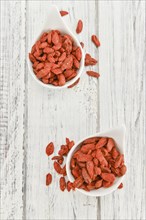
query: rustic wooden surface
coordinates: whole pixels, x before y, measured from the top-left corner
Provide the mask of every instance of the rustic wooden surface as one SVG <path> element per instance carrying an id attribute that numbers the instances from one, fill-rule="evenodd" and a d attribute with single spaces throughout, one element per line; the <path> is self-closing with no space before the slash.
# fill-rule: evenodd
<path id="1" fill-rule="evenodd" d="M 145 77 L 146 50 L 145 37 L 145 1 L 71 1 L 1 1 L 1 53 L 0 98 L 0 147 L 1 169 L 1 220 L 8 220 L 44 220 L 77 219 L 117 220 L 130 219 L 136 220 L 146 219 L 145 210 L 146 187 L 145 176 L 145 163 L 146 155 L 144 134 L 145 134 Z M 60 192 L 58 184 L 59 179 L 53 170 L 52 164 L 45 154 L 45 146 L 52 139 L 55 143 L 55 151 L 57 152 L 60 144 L 64 143 L 66 135 L 76 141 L 85 136 L 120 124 L 125 124 L 127 128 L 126 149 L 125 153 L 128 170 L 124 183 L 124 188 L 102 198 L 90 198 L 76 192 L 74 193 Z M 85 50 L 99 59 L 99 67 L 93 67 L 94 71 L 99 69 L 101 76 L 99 80 L 90 78 L 83 73 L 80 84 L 76 88 L 59 91 L 50 91 L 41 87 L 34 82 L 29 73 L 26 61 L 28 47 L 32 44 L 32 40 L 39 30 L 44 20 L 47 9 L 52 2 L 62 9 L 69 11 L 69 16 L 63 18 L 74 29 L 79 18 L 84 21 L 84 32 L 77 37 L 85 43 Z M 101 46 L 98 51 L 91 42 L 89 37 L 94 33 L 100 36 Z M 53 183 L 48 189 L 45 185 L 45 175 L 49 170 L 53 175 Z"/>

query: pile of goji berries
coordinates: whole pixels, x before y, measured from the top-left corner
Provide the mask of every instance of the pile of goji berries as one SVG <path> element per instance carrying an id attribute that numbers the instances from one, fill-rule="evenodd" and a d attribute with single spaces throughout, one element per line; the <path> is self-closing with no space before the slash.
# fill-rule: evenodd
<path id="1" fill-rule="evenodd" d="M 67 34 L 61 34 L 59 30 L 51 30 L 53 31 L 43 33 L 39 40 L 34 44 L 32 48 L 31 53 L 29 53 L 29 58 L 32 63 L 33 70 L 36 77 L 40 80 L 45 84 L 51 84 L 55 86 L 62 86 L 68 81 L 74 78 L 77 74 L 80 67 L 80 63 L 82 56 L 80 47 L 75 46 L 74 42 L 71 36 Z M 85 57 L 85 66 L 96 65 L 97 61 L 96 59 L 91 57 L 91 55 L 87 53 Z M 83 23 L 80 19 L 77 24 L 76 32 L 77 34 L 81 33 L 83 28 Z M 91 35 L 91 39 L 97 48 L 101 45 L 96 35 Z M 90 71 L 85 72 L 90 76 L 98 78 L 100 76 L 99 73 L 90 70 Z M 80 77 L 76 82 L 67 87 L 69 88 L 75 87 L 74 86 L 79 83 Z M 66 11 L 60 11 L 61 16 L 65 16 L 69 13 Z M 80 46 L 84 47 L 84 43 L 82 41 Z"/>
<path id="2" fill-rule="evenodd" d="M 82 53 L 80 47 L 76 46 L 75 45 L 73 40 L 71 36 L 67 34 L 61 34 L 60 31 L 56 30 L 51 30 L 53 31 L 43 33 L 41 37 L 39 39 L 33 46 L 31 52 L 29 55 L 30 60 L 32 63 L 33 70 L 37 78 L 46 84 L 51 84 L 55 86 L 62 86 L 68 81 L 74 78 L 77 74 L 77 72 L 80 66 L 80 62 L 82 57 Z"/>
<path id="3" fill-rule="evenodd" d="M 66 184 L 65 175 L 66 177 L 66 165 L 62 166 L 64 160 L 64 156 L 66 156 L 70 150 L 74 145 L 74 141 L 70 141 L 67 137 L 66 140 L 66 144 L 61 146 L 61 148 L 58 153 L 58 156 L 55 156 L 51 159 L 56 161 L 54 163 L 54 168 L 57 173 L 63 176 L 60 179 L 60 188 L 63 192 L 67 188 L 68 191 L 73 190 L 76 188 L 85 189 L 83 190 L 89 191 L 94 189 L 98 189 L 102 187 L 108 187 L 112 186 L 116 178 L 116 177 L 120 177 L 125 174 L 127 169 L 124 163 L 124 155 L 119 152 L 116 147 L 115 143 L 113 139 L 108 137 L 94 137 L 86 140 L 82 142 L 79 149 L 74 153 L 72 157 L 70 166 L 71 172 L 75 180 L 72 184 L 69 180 Z M 54 146 L 52 142 L 46 147 L 46 153 L 49 157 L 54 151 Z M 49 172 L 46 177 L 46 185 L 49 185 L 52 181 L 52 176 Z M 122 182 L 118 188 L 122 188 L 123 186 Z"/>
<path id="4" fill-rule="evenodd" d="M 76 188 L 80 188 L 85 190 L 88 191 L 102 187 L 108 187 L 112 186 L 114 182 L 116 177 L 118 177 L 123 176 L 126 172 L 126 167 L 124 163 L 124 155 L 120 153 L 117 149 L 114 141 L 112 138 L 104 137 L 97 137 L 93 138 L 90 138 L 84 141 L 83 142 L 80 147 L 74 154 L 71 160 L 71 172 L 75 179 L 73 186 Z M 121 184 L 120 187 L 121 189 Z"/>

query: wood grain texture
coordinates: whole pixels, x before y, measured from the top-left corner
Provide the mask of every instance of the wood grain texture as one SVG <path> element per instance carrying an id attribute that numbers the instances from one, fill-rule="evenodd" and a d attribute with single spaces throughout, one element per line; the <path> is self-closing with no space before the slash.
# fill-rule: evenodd
<path id="1" fill-rule="evenodd" d="M 145 38 L 145 1 L 75 1 L 69 0 L 65 1 L 1 1 L 1 10 L 2 24 L 1 28 L 2 48 L 2 62 L 0 80 L 0 138 L 1 180 L 1 220 L 57 220 L 66 219 L 71 220 L 76 219 L 86 220 L 90 219 L 105 220 L 142 220 L 146 219 L 145 210 L 145 198 L 146 190 L 145 173 L 145 161 L 146 155 L 144 134 L 146 133 L 145 128 L 145 78 L 146 47 Z M 100 130 L 123 124 L 127 126 L 127 134 L 125 152 L 128 171 L 124 183 L 124 188 L 102 198 L 93 198 L 87 197 L 77 192 L 73 193 L 59 191 L 59 178 L 54 171 L 52 162 L 45 154 L 45 148 L 49 141 L 53 141 L 55 145 L 55 152 L 57 153 L 60 145 L 65 142 L 66 136 L 77 141 L 81 138 Z M 33 43 L 33 39 L 38 33 L 44 21 L 50 3 L 55 3 L 61 9 L 69 11 L 69 15 L 63 18 L 70 26 L 72 30 L 75 30 L 77 22 L 80 17 L 84 22 L 84 31 L 77 37 L 85 43 L 85 51 L 90 53 L 95 57 L 99 58 L 99 71 L 101 75 L 99 80 L 88 77 L 84 72 L 79 85 L 72 89 L 66 89 L 58 91 L 48 90 L 39 86 L 32 78 L 29 73 L 26 61 L 28 50 Z M 100 36 L 101 46 L 98 51 L 89 38 L 94 33 Z M 53 173 L 53 183 L 48 189 L 45 185 L 45 175 L 49 172 Z M 90 69 L 98 70 L 97 66 Z"/>
<path id="2" fill-rule="evenodd" d="M 79 86 L 73 89 L 66 89 L 58 91 L 50 91 L 41 87 L 35 83 L 31 77 L 28 77 L 28 146 L 27 150 L 26 197 L 26 219 L 92 219 L 97 219 L 98 201 L 96 198 L 88 198 L 83 195 L 76 193 L 61 192 L 59 188 L 59 178 L 54 171 L 52 161 L 47 159 L 45 152 L 45 148 L 48 142 L 51 141 L 55 142 L 55 152 L 57 153 L 61 144 L 65 143 L 65 136 L 70 137 L 76 141 L 90 133 L 91 134 L 98 130 L 98 107 L 97 103 L 98 95 L 98 80 L 89 78 L 84 72 Z M 89 2 L 54 1 L 59 9 L 63 9 L 69 11 L 70 15 L 63 18 L 71 25 L 73 30 L 75 30 L 78 19 L 82 18 L 85 22 L 84 31 L 79 37 L 85 44 L 87 49 L 95 56 L 96 50 L 89 40 L 92 33 L 96 31 L 96 26 L 90 27 L 91 19 L 90 21 L 89 10 L 92 15 L 92 19 L 96 19 L 95 2 Z M 48 9 L 51 2 L 46 1 L 40 2 L 42 1 L 35 2 L 35 7 L 33 2 L 29 1 L 27 5 L 27 17 L 28 21 L 27 26 L 28 30 L 28 46 L 32 44 L 32 39 L 39 31 L 43 23 Z M 48 189 L 45 185 L 45 175 L 50 171 L 53 175 L 53 183 Z"/>
<path id="3" fill-rule="evenodd" d="M 0 126 L 1 124 L 0 133 L 0 147 L 1 169 L 1 219 L 22 219 L 23 213 L 23 177 L 24 155 L 23 134 L 24 136 L 24 113 L 25 85 L 24 81 L 25 67 L 25 2 L 21 2 L 21 5 L 18 1 L 13 2 L 3 1 L 1 4 L 1 17 L 2 21 L 1 32 L 1 39 L 2 45 L 1 56 L 2 54 L 0 85 Z"/>
<path id="4" fill-rule="evenodd" d="M 102 76 L 100 80 L 100 130 L 107 128 L 123 124 L 124 123 L 127 129 L 126 137 L 125 154 L 128 170 L 125 180 L 123 189 L 101 199 L 101 219 L 145 219 L 145 197 L 146 193 L 145 180 L 145 171 L 146 165 L 144 161 L 146 157 L 145 144 L 144 135 L 145 137 L 145 120 L 144 116 L 145 112 L 145 63 L 146 59 L 145 30 L 146 25 L 145 20 L 145 1 L 117 1 L 119 2 L 110 1 L 105 4 L 104 2 L 99 2 L 99 33 L 102 46 L 101 45 L 99 56 L 100 63 L 99 66 Z"/>

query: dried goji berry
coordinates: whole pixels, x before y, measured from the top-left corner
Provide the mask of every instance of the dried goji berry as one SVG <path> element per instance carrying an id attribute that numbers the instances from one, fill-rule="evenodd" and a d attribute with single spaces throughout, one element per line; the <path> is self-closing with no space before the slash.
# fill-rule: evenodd
<path id="1" fill-rule="evenodd" d="M 97 63 L 97 60 L 91 57 L 91 55 L 87 53 L 85 56 L 85 66 L 94 65 Z"/>
<path id="2" fill-rule="evenodd" d="M 123 188 L 123 183 L 122 183 L 118 186 L 118 190 L 119 189 Z"/>
<path id="3" fill-rule="evenodd" d="M 52 153 L 53 155 L 54 150 L 54 146 L 53 142 L 51 142 L 47 145 L 46 149 L 46 153 L 49 157 Z"/>
<path id="4" fill-rule="evenodd" d="M 100 46 L 100 42 L 96 35 L 92 35 L 92 37 L 91 38 L 96 47 L 99 47 Z"/>
<path id="5" fill-rule="evenodd" d="M 90 149 L 87 154 L 91 154 L 92 152 L 92 150 Z"/>
<path id="6" fill-rule="evenodd" d="M 106 145 L 107 141 L 107 138 L 103 138 L 105 137 L 101 138 L 100 138 L 96 145 L 96 149 L 98 149 Z"/>
<path id="7" fill-rule="evenodd" d="M 115 145 L 114 140 L 112 138 L 108 138 L 108 141 L 106 147 L 108 152 L 110 152 Z"/>
<path id="8" fill-rule="evenodd" d="M 84 180 L 82 176 L 78 176 L 80 177 L 76 178 L 74 182 L 73 181 L 73 186 L 76 188 L 78 188 L 83 184 Z"/>
<path id="9" fill-rule="evenodd" d="M 52 31 L 48 33 L 47 40 L 47 41 L 50 45 L 52 41 Z"/>
<path id="10" fill-rule="evenodd" d="M 111 169 L 107 167 L 103 166 L 100 166 L 102 172 L 105 173 L 111 173 Z"/>
<path id="11" fill-rule="evenodd" d="M 78 188 L 81 189 L 82 189 L 88 192 L 91 191 L 87 188 L 87 184 L 85 183 L 84 183 Z"/>
<path id="12" fill-rule="evenodd" d="M 62 47 L 62 45 L 59 41 L 59 43 L 53 46 L 53 48 L 56 52 L 57 51 Z"/>
<path id="13" fill-rule="evenodd" d="M 58 61 L 59 61 L 63 62 L 66 58 L 66 52 L 63 52 L 61 56 L 59 57 Z"/>
<path id="14" fill-rule="evenodd" d="M 75 143 L 73 142 L 75 141 L 71 141 L 67 144 L 69 149 L 69 150 L 73 147 Z"/>
<path id="15" fill-rule="evenodd" d="M 75 52 L 75 55 L 78 61 L 80 61 L 82 56 L 82 53 L 80 47 L 78 47 Z"/>
<path id="16" fill-rule="evenodd" d="M 86 164 L 83 162 L 78 162 L 79 167 L 84 168 L 82 167 L 86 167 Z"/>
<path id="17" fill-rule="evenodd" d="M 41 35 L 40 40 L 40 42 L 45 42 L 47 39 L 48 34 L 49 33 L 45 32 Z"/>
<path id="18" fill-rule="evenodd" d="M 71 189 L 74 190 L 74 187 L 72 182 L 68 181 L 67 184 L 67 190 L 69 193 Z"/>
<path id="19" fill-rule="evenodd" d="M 76 178 L 80 176 L 79 170 L 78 170 L 75 168 L 74 167 L 71 171 L 72 175 Z"/>
<path id="20" fill-rule="evenodd" d="M 116 176 L 121 176 L 120 169 L 118 168 L 114 169 L 116 168 L 112 167 L 110 168 L 112 173 Z"/>
<path id="21" fill-rule="evenodd" d="M 82 175 L 85 182 L 89 184 L 93 181 L 92 180 L 87 171 L 86 168 L 82 168 Z"/>
<path id="22" fill-rule="evenodd" d="M 48 79 L 44 77 L 44 78 L 41 79 L 43 83 L 48 84 Z"/>
<path id="23" fill-rule="evenodd" d="M 80 42 L 81 45 L 83 49 L 84 47 L 84 43 L 82 42 Z"/>
<path id="24" fill-rule="evenodd" d="M 116 158 L 116 160 L 114 166 L 116 168 L 118 168 L 120 166 L 123 161 L 124 155 L 122 154 L 120 155 Z"/>
<path id="25" fill-rule="evenodd" d="M 101 170 L 100 167 L 95 166 L 94 169 L 94 173 L 95 177 L 101 174 Z"/>
<path id="26" fill-rule="evenodd" d="M 92 183 L 87 185 L 87 188 L 89 191 L 95 189 L 95 183 L 93 181 Z"/>
<path id="27" fill-rule="evenodd" d="M 73 158 L 77 159 L 78 155 L 82 152 L 79 150 L 78 150 L 73 154 Z"/>
<path id="28" fill-rule="evenodd" d="M 40 44 L 39 47 L 39 48 L 43 49 L 47 47 L 48 45 L 48 43 L 46 42 L 44 42 Z"/>
<path id="29" fill-rule="evenodd" d="M 64 75 L 63 74 L 59 74 L 58 77 L 59 82 L 59 86 L 63 86 L 65 84 L 66 80 Z"/>
<path id="30" fill-rule="evenodd" d="M 89 150 L 94 150 L 95 148 L 95 144 L 86 144 L 81 147 L 81 151 L 84 153 L 88 153 Z"/>
<path id="31" fill-rule="evenodd" d="M 64 177 L 65 176 L 67 175 L 66 170 L 66 165 L 64 165 L 64 166 L 61 170 L 61 175 L 62 173 Z"/>
<path id="32" fill-rule="evenodd" d="M 80 63 L 75 57 L 73 60 L 74 67 L 78 69 L 79 69 L 80 65 Z"/>
<path id="33" fill-rule="evenodd" d="M 35 43 L 32 47 L 31 52 L 32 56 L 36 50 L 36 46 Z"/>
<path id="34" fill-rule="evenodd" d="M 97 137 L 92 137 L 94 138 L 89 138 L 83 141 L 83 144 L 89 144 L 94 143 L 94 144 L 100 139 Z"/>
<path id="35" fill-rule="evenodd" d="M 61 169 L 60 164 L 55 161 L 54 163 L 54 167 L 55 171 L 59 174 L 62 174 L 62 167 Z"/>
<path id="36" fill-rule="evenodd" d="M 99 162 L 97 158 L 95 158 L 93 159 L 94 165 L 98 166 Z"/>
<path id="37" fill-rule="evenodd" d="M 120 169 L 121 176 L 122 175 L 124 175 L 126 173 L 127 169 L 125 165 L 123 165 Z"/>
<path id="38" fill-rule="evenodd" d="M 65 78 L 69 78 L 75 71 L 75 70 L 70 69 L 72 70 L 65 70 L 64 73 Z"/>
<path id="39" fill-rule="evenodd" d="M 94 165 L 93 161 L 87 161 L 86 166 L 88 172 L 91 178 L 92 180 L 94 176 Z"/>
<path id="40" fill-rule="evenodd" d="M 78 34 L 81 33 L 81 32 L 83 28 L 83 24 L 82 20 L 79 20 L 77 26 L 76 31 Z"/>
<path id="41" fill-rule="evenodd" d="M 66 145 L 62 145 L 60 150 L 59 150 L 58 154 L 62 156 L 64 155 L 65 156 L 68 154 L 69 150 L 68 146 Z"/>
<path id="42" fill-rule="evenodd" d="M 49 172 L 46 176 L 46 184 L 47 186 L 51 184 L 52 180 L 52 176 Z"/>
<path id="43" fill-rule="evenodd" d="M 37 68 L 35 67 L 40 63 L 37 61 L 35 61 L 33 65 L 33 68 Z"/>
<path id="44" fill-rule="evenodd" d="M 73 157 L 71 160 L 70 166 L 71 164 L 71 168 L 74 168 L 76 164 L 76 161 Z"/>
<path id="45" fill-rule="evenodd" d="M 54 45 L 57 45 L 59 42 L 59 36 L 57 32 L 55 31 L 53 31 L 52 36 L 52 41 Z"/>
<path id="46" fill-rule="evenodd" d="M 96 156 L 96 150 L 93 150 L 91 154 L 94 159 Z"/>
<path id="47" fill-rule="evenodd" d="M 59 160 L 58 161 L 58 162 L 61 166 L 63 164 L 64 158 Z"/>
<path id="48" fill-rule="evenodd" d="M 97 78 L 99 78 L 100 74 L 94 71 L 86 71 L 86 73 L 90 76 Z"/>
<path id="49" fill-rule="evenodd" d="M 73 71 L 72 75 L 71 75 L 65 80 L 67 81 L 71 80 L 73 78 L 77 75 L 77 71 Z"/>
<path id="50" fill-rule="evenodd" d="M 62 159 L 64 157 L 60 156 L 56 156 L 52 157 L 52 160 L 57 160 L 57 161 Z"/>
<path id="51" fill-rule="evenodd" d="M 107 166 L 108 164 L 108 163 L 102 153 L 100 149 L 97 149 L 96 153 L 96 157 L 99 161 L 101 165 L 102 162 L 102 165 Z"/>
<path id="52" fill-rule="evenodd" d="M 29 58 L 33 64 L 36 60 L 35 58 L 30 52 L 29 54 Z"/>
<path id="53" fill-rule="evenodd" d="M 64 191 L 66 189 L 66 185 L 65 178 L 64 177 L 60 177 L 60 187 L 61 191 Z"/>
<path id="54" fill-rule="evenodd" d="M 108 182 L 114 182 L 115 178 L 115 175 L 111 173 L 102 173 L 101 175 L 102 179 Z"/>
<path id="55" fill-rule="evenodd" d="M 77 156 L 77 160 L 80 162 L 86 162 L 92 160 L 92 156 L 90 155 L 85 154 L 81 153 L 80 152 Z"/>
<path id="56" fill-rule="evenodd" d="M 103 181 L 103 185 L 102 183 L 103 187 L 107 188 L 113 185 L 113 182 L 111 182 Z"/>
<path id="57" fill-rule="evenodd" d="M 54 49 L 49 47 L 45 47 L 43 51 L 45 53 L 50 54 L 54 52 Z"/>
<path id="58" fill-rule="evenodd" d="M 108 156 L 109 154 L 105 147 L 102 147 L 101 151 L 102 151 L 104 157 Z"/>
<path id="59" fill-rule="evenodd" d="M 103 180 L 101 179 L 102 180 L 98 180 L 95 184 L 95 188 L 97 188 L 97 189 L 103 186 L 102 185 Z"/>
<path id="60" fill-rule="evenodd" d="M 36 70 L 39 70 L 43 68 L 44 67 L 44 63 L 40 62 L 42 63 L 38 63 L 37 67 L 36 65 Z"/>
<path id="61" fill-rule="evenodd" d="M 64 16 L 68 14 L 68 12 L 63 10 L 60 11 L 61 16 Z"/>
<path id="62" fill-rule="evenodd" d="M 111 153 L 112 157 L 115 159 L 118 157 L 119 153 L 115 147 L 113 147 Z"/>
<path id="63" fill-rule="evenodd" d="M 63 62 L 61 68 L 62 70 L 71 69 L 73 64 L 73 58 L 70 54 Z"/>

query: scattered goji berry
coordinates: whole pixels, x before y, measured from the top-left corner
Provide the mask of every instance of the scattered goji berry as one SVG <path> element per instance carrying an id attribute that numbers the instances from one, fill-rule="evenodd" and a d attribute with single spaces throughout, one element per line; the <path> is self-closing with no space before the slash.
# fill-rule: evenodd
<path id="1" fill-rule="evenodd" d="M 64 15 L 70 14 L 66 11 L 62 10 L 60 12 L 61 16 L 66 16 Z"/>
<path id="2" fill-rule="evenodd" d="M 46 176 L 46 184 L 47 186 L 51 184 L 52 180 L 52 176 L 49 172 Z"/>
<path id="3" fill-rule="evenodd" d="M 61 191 L 64 191 L 66 189 L 66 185 L 65 178 L 64 177 L 60 177 L 60 187 Z"/>
<path id="4" fill-rule="evenodd" d="M 94 43 L 96 47 L 99 47 L 100 46 L 100 42 L 96 35 L 92 35 L 92 37 L 91 38 L 93 43 Z"/>
<path id="5" fill-rule="evenodd" d="M 79 20 L 77 24 L 76 33 L 78 33 L 78 34 L 82 32 L 83 27 L 83 23 L 82 20 Z"/>
<path id="6" fill-rule="evenodd" d="M 53 155 L 54 150 L 54 146 L 53 142 L 51 142 L 47 145 L 46 149 L 46 153 L 49 157 L 52 153 Z"/>

